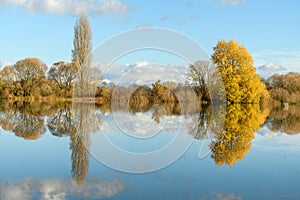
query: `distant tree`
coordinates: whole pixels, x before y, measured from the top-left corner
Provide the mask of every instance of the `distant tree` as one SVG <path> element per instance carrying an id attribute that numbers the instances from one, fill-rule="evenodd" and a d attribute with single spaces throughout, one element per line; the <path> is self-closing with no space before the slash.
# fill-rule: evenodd
<path id="1" fill-rule="evenodd" d="M 53 79 L 62 92 L 62 95 L 66 97 L 68 97 L 72 95 L 71 92 L 77 75 L 76 70 L 73 64 L 64 62 L 61 61 L 61 62 L 54 63 L 51 67 L 48 73 L 48 78 Z"/>
<path id="2" fill-rule="evenodd" d="M 92 35 L 90 26 L 87 15 L 81 15 L 74 28 L 74 38 L 72 54 L 72 62 L 77 72 L 78 76 L 78 86 L 76 89 L 76 94 L 75 95 L 82 97 L 87 96 L 91 96 L 94 91 L 92 91 L 90 77 L 92 74 L 92 42 L 91 44 Z"/>
<path id="3" fill-rule="evenodd" d="M 171 102 L 176 101 L 176 98 L 173 91 L 173 88 L 170 88 L 159 80 L 152 84 L 153 91 L 155 96 L 154 101 L 159 102 Z"/>
<path id="4" fill-rule="evenodd" d="M 266 86 L 270 93 L 272 99 L 276 100 L 282 103 L 285 102 L 292 103 L 296 103 L 300 102 L 300 73 L 292 72 L 291 72 L 287 74 L 278 75 L 280 74 L 275 74 L 270 77 L 266 80 Z"/>
<path id="5" fill-rule="evenodd" d="M 189 70 L 187 74 L 190 79 L 191 79 L 193 87 L 195 87 L 195 91 L 197 92 L 198 96 L 200 96 L 202 100 L 208 101 L 212 100 L 211 99 L 209 91 L 209 84 L 210 80 L 215 72 L 216 68 L 211 65 L 209 61 L 200 60 L 191 65 L 190 64 Z"/>
<path id="6" fill-rule="evenodd" d="M 232 40 L 228 42 L 220 40 L 214 49 L 214 54 L 212 55 L 212 59 L 221 75 L 223 80 L 226 93 L 226 97 L 228 102 L 235 103 L 258 103 L 265 94 L 266 96 L 266 89 L 259 76 L 255 74 L 256 70 L 253 66 L 253 60 L 247 49 L 236 42 Z"/>
<path id="7" fill-rule="evenodd" d="M 6 66 L 0 73 L 0 80 L 2 84 L 1 95 L 3 98 L 7 98 L 10 95 L 18 96 L 18 92 L 20 88 L 19 77 L 17 76 L 17 72 L 15 68 L 12 66 Z"/>
<path id="8" fill-rule="evenodd" d="M 15 79 L 16 83 L 20 83 L 20 90 L 22 91 L 22 95 L 23 97 L 30 96 L 35 89 L 41 79 L 45 77 L 45 75 L 47 68 L 46 64 L 41 61 L 40 59 L 36 58 L 26 58 L 26 59 L 18 61 L 14 66 Z"/>

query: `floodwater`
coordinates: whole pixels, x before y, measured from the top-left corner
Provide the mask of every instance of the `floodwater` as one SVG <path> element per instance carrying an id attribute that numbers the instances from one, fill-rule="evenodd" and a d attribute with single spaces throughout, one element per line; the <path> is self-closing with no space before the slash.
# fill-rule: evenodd
<path id="1" fill-rule="evenodd" d="M 166 104 L 140 108 L 121 108 L 111 109 L 109 105 L 96 105 L 89 103 L 62 104 L 3 102 L 0 109 L 0 200 L 24 199 L 60 200 L 69 199 L 214 199 L 220 200 L 261 199 L 300 199 L 300 107 L 295 106 L 267 108 L 262 108 L 257 105 L 212 106 L 200 109 Z"/>

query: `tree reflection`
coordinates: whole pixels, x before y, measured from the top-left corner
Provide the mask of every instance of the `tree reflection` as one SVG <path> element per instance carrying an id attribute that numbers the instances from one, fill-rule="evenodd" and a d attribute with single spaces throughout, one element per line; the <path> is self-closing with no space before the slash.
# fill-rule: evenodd
<path id="1" fill-rule="evenodd" d="M 96 109 L 94 103 L 87 103 L 75 102 L 71 105 L 65 103 L 52 105 L 46 104 L 33 104 L 21 102 L 15 102 L 11 103 L 2 103 L 0 107 L 0 125 L 5 130 L 13 132 L 16 136 L 32 140 L 37 139 L 45 133 L 45 120 L 47 115 L 47 128 L 52 135 L 60 137 L 70 137 L 70 144 L 72 167 L 72 176 L 75 183 L 79 186 L 83 185 L 88 174 L 89 160 L 90 136 L 100 130 L 102 123 L 100 116 L 101 112 L 100 109 Z M 188 126 L 189 132 L 196 139 L 201 140 L 207 138 L 207 134 L 211 134 L 214 138 L 210 146 L 212 153 L 212 157 L 217 165 L 221 165 L 225 164 L 230 166 L 243 158 L 247 154 L 251 147 L 254 134 L 264 122 L 269 113 L 268 109 L 261 110 L 259 105 L 244 105 L 236 104 L 228 106 L 227 110 L 223 106 L 209 105 L 200 109 L 193 103 L 180 104 L 176 102 L 152 106 L 152 119 L 159 124 L 165 116 L 183 115 L 191 117 Z M 280 131 L 292 134 L 300 131 L 299 122 L 300 114 L 292 105 L 288 111 L 283 111 L 279 109 L 273 109 L 269 117 L 267 124 L 273 131 Z M 130 108 L 129 112 L 140 111 L 138 107 Z"/>
<path id="2" fill-rule="evenodd" d="M 84 183 L 88 172 L 89 160 L 90 134 L 98 131 L 101 127 L 100 111 L 98 111 L 93 103 L 73 103 L 73 108 L 69 102 L 69 104 L 65 103 L 52 105 L 44 104 L 32 104 L 24 102 L 5 102 L 0 107 L 0 125 L 4 130 L 13 132 L 16 136 L 21 137 L 27 140 L 34 140 L 39 139 L 46 131 L 45 122 L 45 118 L 48 114 L 47 124 L 47 128 L 52 135 L 60 137 L 70 137 L 70 143 L 72 166 L 72 177 L 78 186 L 82 186 Z"/>
<path id="3" fill-rule="evenodd" d="M 189 127 L 189 133 L 192 134 L 195 139 L 200 140 L 205 139 L 208 133 L 212 118 L 211 107 L 209 104 L 208 106 L 206 106 L 202 107 L 200 111 L 193 114 L 192 120 L 188 127 Z"/>
<path id="4" fill-rule="evenodd" d="M 48 119 L 47 124 L 47 125 L 49 132 L 55 136 L 61 137 L 66 136 L 71 136 L 76 130 L 75 124 L 72 112 L 71 111 L 71 104 L 65 104 L 62 108 L 58 109 L 57 113 L 51 118 Z"/>
<path id="5" fill-rule="evenodd" d="M 82 186 L 84 183 L 88 172 L 89 162 L 90 134 L 99 131 L 101 127 L 101 119 L 99 113 L 95 112 L 94 104 L 88 103 L 74 103 L 73 105 L 72 112 L 74 113 L 74 117 L 75 131 L 72 131 L 70 137 L 70 147 L 72 154 L 71 153 L 72 167 L 72 176 L 74 180 L 78 186 Z"/>
<path id="6" fill-rule="evenodd" d="M 216 137 L 215 141 L 211 145 L 212 157 L 217 165 L 228 164 L 226 165 L 230 166 L 238 161 L 243 159 L 250 149 L 254 138 L 254 132 L 256 132 L 264 122 L 268 114 L 268 110 L 261 111 L 259 105 L 247 105 L 235 104 L 228 106 L 225 118 L 223 130 L 219 132 L 215 133 Z"/>
<path id="7" fill-rule="evenodd" d="M 18 137 L 25 138 L 23 139 L 30 140 L 36 140 L 40 138 L 45 132 L 44 121 L 44 117 L 39 115 L 39 113 L 36 113 L 33 105 L 24 102 L 20 103 L 15 103 L 7 105 L 10 107 L 5 107 L 4 105 L 3 110 L 0 117 L 0 124 L 3 128 L 4 130 L 11 131 Z"/>
<path id="8" fill-rule="evenodd" d="M 300 133 L 300 122 L 299 124 L 300 118 L 300 107 L 295 105 L 296 106 L 290 105 L 288 109 L 284 109 L 281 107 L 276 107 L 271 110 L 267 123 L 267 127 L 271 130 L 275 132 L 282 132 L 291 135 Z"/>

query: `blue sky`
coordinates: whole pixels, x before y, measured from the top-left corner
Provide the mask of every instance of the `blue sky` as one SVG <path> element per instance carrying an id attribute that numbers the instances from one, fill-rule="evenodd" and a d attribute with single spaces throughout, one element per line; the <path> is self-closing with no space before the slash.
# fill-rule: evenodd
<path id="1" fill-rule="evenodd" d="M 0 49 L 0 60 L 3 65 L 28 57 L 39 57 L 49 65 L 60 60 L 69 61 L 71 57 L 74 24 L 80 13 L 84 12 L 88 13 L 93 33 L 93 45 L 95 46 L 118 33 L 144 26 L 159 27 L 175 30 L 188 36 L 203 46 L 212 55 L 212 49 L 220 39 L 233 39 L 247 47 L 249 52 L 253 55 L 256 67 L 269 62 L 281 65 L 288 69 L 296 71 L 300 68 L 300 2 L 296 0 L 281 1 L 237 0 L 185 0 L 171 1 L 167 0 L 161 1 L 157 0 L 149 1 L 127 0 L 36 0 L 5 0 L 0 2 L 0 22 L 1 26 Z"/>

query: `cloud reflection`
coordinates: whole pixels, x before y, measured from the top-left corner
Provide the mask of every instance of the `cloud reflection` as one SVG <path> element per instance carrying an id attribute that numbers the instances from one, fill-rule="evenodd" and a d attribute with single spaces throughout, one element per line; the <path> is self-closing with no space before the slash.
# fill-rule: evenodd
<path id="1" fill-rule="evenodd" d="M 34 199 L 49 200 L 66 200 L 70 197 L 74 197 L 82 199 L 98 199 L 107 198 L 111 197 L 124 190 L 125 186 L 120 180 L 114 180 L 110 181 L 100 180 L 93 178 L 89 178 L 86 184 L 81 187 L 77 187 L 75 183 L 70 179 L 51 178 L 47 179 L 37 179 L 29 177 L 24 179 L 21 181 L 14 184 L 5 184 L 0 182 L 0 199 L 7 200 L 21 200 L 19 199 L 28 200 Z"/>

